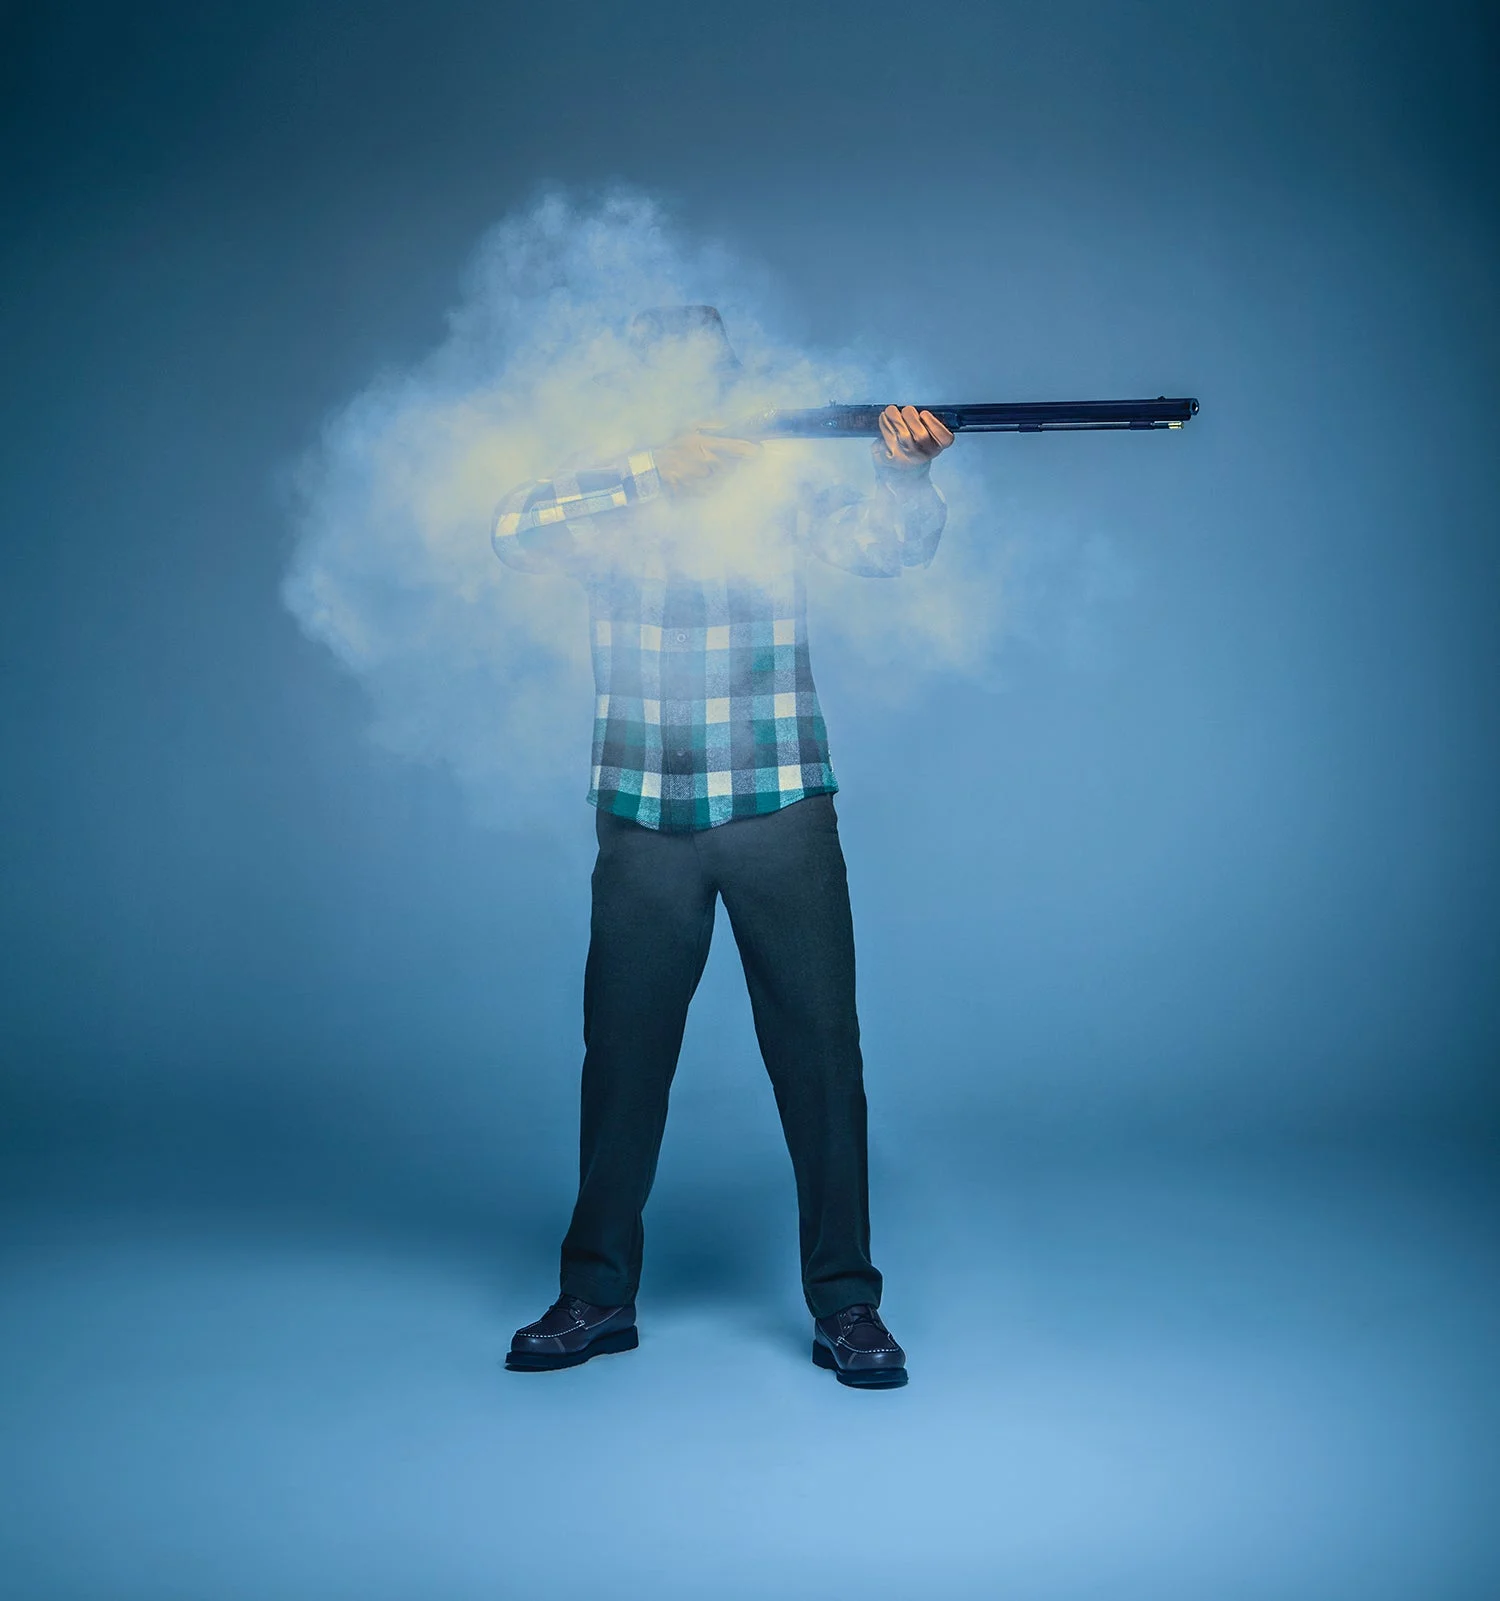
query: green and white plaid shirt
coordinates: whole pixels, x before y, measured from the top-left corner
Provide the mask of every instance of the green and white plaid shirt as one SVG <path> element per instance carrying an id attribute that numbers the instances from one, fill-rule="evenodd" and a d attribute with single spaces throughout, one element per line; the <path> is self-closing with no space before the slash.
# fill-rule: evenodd
<path id="1" fill-rule="evenodd" d="M 590 803 L 654 829 L 689 832 L 777 810 L 807 796 L 836 791 L 826 731 L 810 669 L 801 556 L 806 552 L 862 576 L 888 576 L 932 562 L 946 517 L 946 505 L 926 469 L 876 468 L 876 492 L 865 497 L 847 488 L 825 493 L 797 512 L 784 569 L 769 579 L 689 578 L 658 571 L 639 559 L 630 534 L 665 493 L 651 452 L 642 451 L 603 466 L 521 485 L 501 503 L 493 530 L 493 546 L 503 563 L 523 571 L 566 571 L 583 581 L 589 596 L 596 701 Z"/>

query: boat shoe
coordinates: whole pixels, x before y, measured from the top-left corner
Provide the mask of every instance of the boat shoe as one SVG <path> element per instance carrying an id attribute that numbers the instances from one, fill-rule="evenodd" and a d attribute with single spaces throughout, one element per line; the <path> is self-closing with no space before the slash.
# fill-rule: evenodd
<path id="1" fill-rule="evenodd" d="M 598 1355 L 635 1349 L 639 1343 L 633 1304 L 610 1307 L 596 1305 L 570 1295 L 562 1295 L 541 1318 L 516 1331 L 505 1364 L 511 1370 L 531 1371 L 552 1370 L 578 1365 Z"/>
<path id="2" fill-rule="evenodd" d="M 890 1334 L 873 1305 L 856 1304 L 815 1322 L 812 1356 L 816 1365 L 832 1370 L 840 1383 L 860 1388 L 894 1388 L 908 1383 L 905 1353 Z"/>

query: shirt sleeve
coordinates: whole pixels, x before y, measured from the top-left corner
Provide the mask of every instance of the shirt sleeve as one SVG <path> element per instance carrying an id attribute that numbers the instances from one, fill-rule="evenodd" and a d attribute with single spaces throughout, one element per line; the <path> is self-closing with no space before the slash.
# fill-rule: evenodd
<path id="1" fill-rule="evenodd" d="M 553 477 L 524 483 L 508 494 L 498 507 L 492 533 L 492 544 L 500 561 L 525 572 L 571 571 L 589 555 L 589 549 L 620 512 L 661 495 L 662 487 L 652 452 L 640 451 L 603 466 L 561 473 Z"/>
<path id="2" fill-rule="evenodd" d="M 807 513 L 806 544 L 811 553 L 830 564 L 861 576 L 896 577 L 905 568 L 929 566 L 935 555 L 946 520 L 947 502 L 931 480 L 930 462 L 918 468 L 897 468 L 886 465 L 877 447 L 874 455 L 876 484 L 873 494 L 863 496 L 846 485 L 819 495 Z"/>

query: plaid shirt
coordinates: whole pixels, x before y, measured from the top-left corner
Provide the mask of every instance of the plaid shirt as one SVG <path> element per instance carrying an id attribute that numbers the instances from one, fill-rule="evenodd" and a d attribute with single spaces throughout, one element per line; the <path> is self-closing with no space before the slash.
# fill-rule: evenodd
<path id="1" fill-rule="evenodd" d="M 522 571 L 565 571 L 582 580 L 589 594 L 596 709 L 589 802 L 654 830 L 691 831 L 773 811 L 811 795 L 836 791 L 825 727 L 810 669 L 801 556 L 805 552 L 864 576 L 896 576 L 904 566 L 927 566 L 935 554 L 947 507 L 924 469 L 876 469 L 877 493 L 865 497 L 847 489 L 828 492 L 797 512 L 784 570 L 767 580 L 684 578 L 633 555 L 629 531 L 664 493 L 653 456 L 645 450 L 604 466 L 522 485 L 501 503 L 492 536 L 500 560 Z"/>

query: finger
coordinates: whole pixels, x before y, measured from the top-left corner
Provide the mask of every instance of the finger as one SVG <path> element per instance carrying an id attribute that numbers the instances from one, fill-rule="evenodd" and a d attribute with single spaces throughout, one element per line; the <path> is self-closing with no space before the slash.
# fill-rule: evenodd
<path id="1" fill-rule="evenodd" d="M 891 404 L 882 415 L 884 420 L 889 422 L 895 440 L 901 453 L 905 453 L 911 442 L 910 431 L 901 408 Z"/>
<path id="2" fill-rule="evenodd" d="M 942 421 L 929 411 L 923 410 L 920 415 L 929 435 L 942 450 L 953 443 L 954 434 Z"/>
<path id="3" fill-rule="evenodd" d="M 905 422 L 914 447 L 923 456 L 935 454 L 935 449 L 929 449 L 929 436 L 920 415 L 915 407 L 907 406 L 902 409 L 902 417 Z"/>
<path id="4" fill-rule="evenodd" d="M 913 463 L 920 459 L 910 442 L 892 434 L 886 441 L 888 460 L 902 464 Z"/>
<path id="5" fill-rule="evenodd" d="M 878 420 L 880 433 L 890 455 L 898 456 L 902 453 L 898 436 L 890 414 L 893 408 L 887 408 L 880 416 Z"/>

